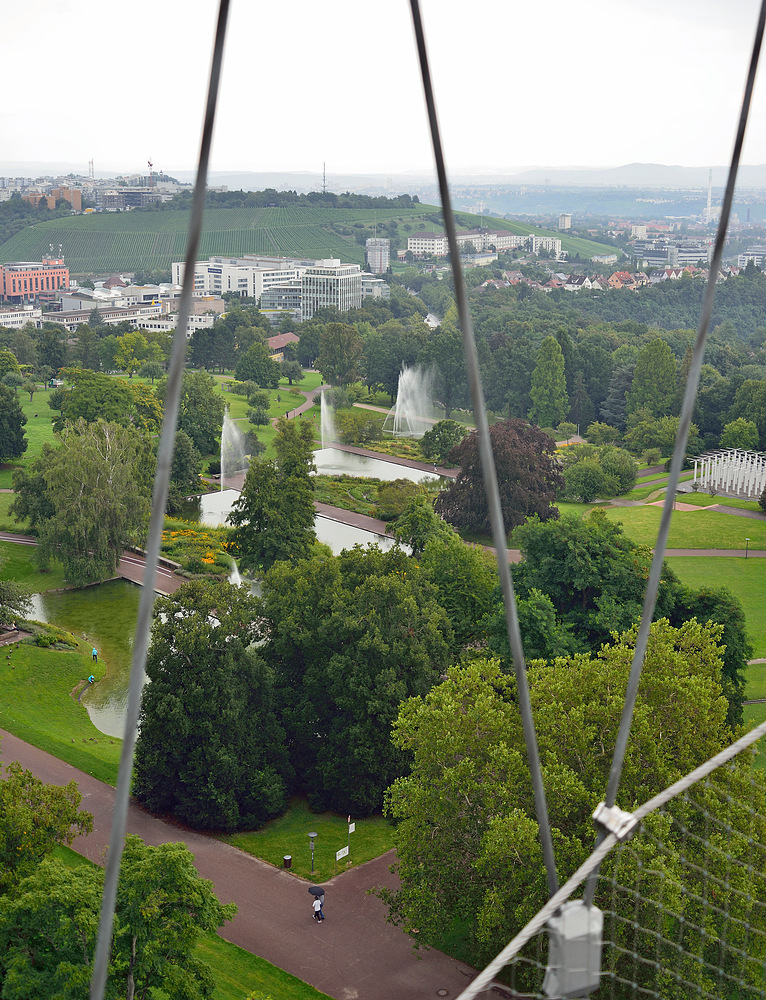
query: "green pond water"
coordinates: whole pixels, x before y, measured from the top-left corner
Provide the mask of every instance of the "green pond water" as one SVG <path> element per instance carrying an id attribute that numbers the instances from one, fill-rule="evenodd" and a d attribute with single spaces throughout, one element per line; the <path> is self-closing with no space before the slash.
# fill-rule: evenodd
<path id="1" fill-rule="evenodd" d="M 117 580 L 84 589 L 38 595 L 34 599 L 34 608 L 31 617 L 60 627 L 86 640 L 98 649 L 99 659 L 106 665 L 107 675 L 83 693 L 82 702 L 94 724 L 102 733 L 122 739 L 133 644 L 141 587 L 123 580 Z"/>

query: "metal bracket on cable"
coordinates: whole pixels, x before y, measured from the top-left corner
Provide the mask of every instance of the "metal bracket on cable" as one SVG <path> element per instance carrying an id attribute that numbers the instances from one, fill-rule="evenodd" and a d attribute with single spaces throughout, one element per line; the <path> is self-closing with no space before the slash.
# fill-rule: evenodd
<path id="1" fill-rule="evenodd" d="M 608 833 L 614 835 L 618 841 L 624 841 L 630 838 L 638 825 L 638 821 L 633 814 L 620 809 L 615 805 L 608 808 L 603 800 L 597 807 L 592 816 L 595 823 L 601 827 Z"/>

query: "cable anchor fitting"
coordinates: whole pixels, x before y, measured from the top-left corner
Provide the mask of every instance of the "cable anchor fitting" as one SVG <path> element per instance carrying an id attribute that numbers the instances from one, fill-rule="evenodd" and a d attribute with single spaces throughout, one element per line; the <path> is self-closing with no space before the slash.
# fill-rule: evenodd
<path id="1" fill-rule="evenodd" d="M 602 800 L 592 815 L 594 822 L 608 833 L 613 835 L 621 842 L 631 838 L 639 822 L 632 813 L 621 810 L 615 805 L 608 807 Z"/>

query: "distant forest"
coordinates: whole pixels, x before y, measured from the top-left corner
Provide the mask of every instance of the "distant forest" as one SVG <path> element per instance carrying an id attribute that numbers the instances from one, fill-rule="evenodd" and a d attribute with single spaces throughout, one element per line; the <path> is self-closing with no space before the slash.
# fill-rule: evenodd
<path id="1" fill-rule="evenodd" d="M 314 207 L 367 209 L 372 208 L 408 208 L 420 202 L 418 197 L 405 194 L 390 198 L 382 196 L 375 197 L 347 192 L 342 194 L 337 194 L 330 192 L 314 192 L 299 194 L 294 191 L 278 191 L 274 189 L 267 189 L 263 191 L 229 191 L 223 192 L 209 191 L 206 196 L 207 207 L 226 208 L 243 208 L 278 207 L 302 205 Z M 192 191 L 185 191 L 176 195 L 172 201 L 144 207 L 138 211 L 153 211 L 165 209 L 184 209 L 190 207 L 192 199 Z"/>

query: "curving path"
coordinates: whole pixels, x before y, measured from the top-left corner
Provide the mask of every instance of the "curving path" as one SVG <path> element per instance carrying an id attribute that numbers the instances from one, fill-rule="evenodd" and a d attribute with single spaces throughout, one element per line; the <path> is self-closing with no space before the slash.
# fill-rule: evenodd
<path id="1" fill-rule="evenodd" d="M 395 879 L 388 869 L 393 860 L 393 852 L 326 882 L 326 922 L 317 925 L 312 918 L 307 883 L 210 837 L 163 822 L 130 803 L 127 830 L 154 844 L 183 840 L 193 853 L 199 873 L 213 882 L 220 900 L 237 902 L 239 914 L 223 928 L 225 938 L 340 1000 L 422 1000 L 427 997 L 456 997 L 474 976 L 475 970 L 436 951 L 414 953 L 410 937 L 386 922 L 384 904 L 368 892 L 375 886 L 395 887 Z M 61 785 L 76 780 L 83 796 L 82 807 L 94 814 L 94 832 L 74 842 L 75 851 L 102 865 L 112 817 L 114 789 L 1 730 L 0 757 L 4 764 L 16 760 L 47 782 Z"/>
<path id="2" fill-rule="evenodd" d="M 145 556 L 139 553 L 125 551 L 119 560 L 117 576 L 143 586 L 146 569 L 146 561 Z M 174 570 L 168 566 L 160 564 L 157 568 L 154 583 L 155 592 L 165 595 L 174 593 L 186 580 L 176 574 Z M 37 546 L 37 541 L 34 537 L 4 532 L 0 532 L 0 540 L 30 546 Z"/>

